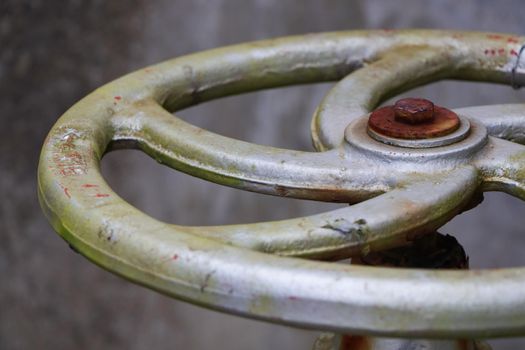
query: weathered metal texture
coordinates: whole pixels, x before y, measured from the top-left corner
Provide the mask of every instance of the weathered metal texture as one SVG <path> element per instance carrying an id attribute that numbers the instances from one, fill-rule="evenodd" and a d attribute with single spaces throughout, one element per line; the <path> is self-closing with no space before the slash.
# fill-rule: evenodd
<path id="1" fill-rule="evenodd" d="M 416 238 L 408 245 L 371 253 L 370 254 L 352 258 L 352 264 L 372 266 L 432 269 L 469 269 L 469 259 L 464 249 L 455 237 L 434 232 Z"/>
<path id="2" fill-rule="evenodd" d="M 467 118 L 459 116 L 458 118 L 460 122 L 458 128 L 454 131 L 446 135 L 428 138 L 412 139 L 392 137 L 393 136 L 388 136 L 381 132 L 377 132 L 372 128 L 368 126 L 367 132 L 369 136 L 376 140 L 385 144 L 408 148 L 416 148 L 414 149 L 440 147 L 456 143 L 464 139 L 470 134 L 471 124 Z"/>
<path id="3" fill-rule="evenodd" d="M 445 108 L 438 106 L 433 107 L 430 113 L 431 121 L 415 122 L 410 124 L 405 121 L 400 121 L 395 110 L 394 106 L 386 106 L 373 111 L 370 115 L 368 124 L 370 128 L 379 133 L 387 136 L 404 139 L 424 139 L 440 137 L 450 134 L 458 129 L 460 125 L 460 121 L 457 115 L 453 112 Z"/>
<path id="4" fill-rule="evenodd" d="M 314 345 L 313 350 L 420 350 L 491 350 L 492 348 L 484 342 L 480 341 L 452 340 L 412 339 L 388 338 L 369 338 L 361 336 L 345 337 L 340 335 L 325 333 L 320 336 Z"/>
<path id="5" fill-rule="evenodd" d="M 393 336 L 468 337 L 513 335 L 525 333 L 525 268 L 494 271 L 431 271 L 348 266 L 266 254 L 335 259 L 400 245 L 420 234 L 433 231 L 468 206 L 477 190 L 501 190 L 525 199 L 525 147 L 487 134 L 522 142 L 525 108 L 514 107 L 511 120 L 495 124 L 474 110 L 466 110 L 471 123 L 470 135 L 463 140 L 443 147 L 410 150 L 378 143 L 366 134 L 366 114 L 388 95 L 416 85 L 444 77 L 509 83 L 519 45 L 525 38 L 509 35 L 435 31 L 358 31 L 301 36 L 244 44 L 186 56 L 137 71 L 100 88 L 76 104 L 60 118 L 45 141 L 40 160 L 38 178 L 40 201 L 55 230 L 82 254 L 104 268 L 163 293 L 207 307 L 279 323 L 358 334 L 366 333 Z M 369 200 L 334 212 L 280 222 L 216 227 L 186 227 L 159 222 L 132 207 L 111 190 L 100 174 L 99 163 L 104 153 L 113 148 L 137 147 L 169 166 L 201 178 L 241 189 L 282 196 L 354 203 Z M 217 97 L 270 87 L 339 79 L 356 70 L 336 85 L 319 108 L 313 120 L 313 142 L 322 153 L 299 152 L 251 144 L 219 136 L 186 123 L 169 113 Z M 514 82 L 524 82 L 524 66 L 519 63 Z"/>
<path id="6" fill-rule="evenodd" d="M 409 124 L 417 124 L 427 122 L 434 120 L 434 103 L 426 99 L 418 98 L 405 98 L 396 101 L 393 107 L 395 115 L 395 119 Z"/>
<path id="7" fill-rule="evenodd" d="M 351 262 L 354 265 L 366 265 L 371 266 L 417 268 L 430 269 L 469 269 L 468 257 L 463 248 L 454 237 L 435 232 L 416 238 L 410 245 L 372 253 L 365 256 L 353 258 Z M 326 339 L 332 339 L 331 347 L 337 350 L 390 350 L 415 349 L 438 350 L 474 350 L 478 349 L 474 340 L 468 339 L 456 339 L 450 340 L 389 338 L 370 336 L 345 334 L 340 336 L 320 337 L 318 342 L 327 344 Z"/>

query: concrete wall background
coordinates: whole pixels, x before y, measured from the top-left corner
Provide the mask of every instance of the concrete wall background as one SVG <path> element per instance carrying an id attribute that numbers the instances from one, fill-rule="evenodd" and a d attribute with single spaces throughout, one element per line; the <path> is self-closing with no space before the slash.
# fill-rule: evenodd
<path id="1" fill-rule="evenodd" d="M 292 0 L 213 0 L 52 1 L 4 0 L 0 2 L 0 159 L 2 200 L 0 206 L 0 349 L 142 349 L 146 348 L 167 349 L 309 349 L 317 333 L 277 326 L 216 313 L 170 299 L 124 281 L 94 266 L 68 248 L 52 230 L 41 213 L 36 197 L 36 171 L 39 149 L 46 134 L 54 122 L 70 105 L 96 87 L 134 69 L 182 54 L 233 43 L 284 35 L 344 29 L 417 27 L 496 31 L 524 34 L 525 8 L 519 0 L 493 2 L 486 0 L 395 1 Z M 113 152 L 103 162 L 104 174 L 117 192 L 141 209 L 160 219 L 183 224 L 218 224 L 269 220 L 309 214 L 331 209 L 334 205 L 267 197 L 213 185 L 161 167 L 137 151 Z M 310 149 L 308 129 L 311 113 L 331 84 L 275 90 L 226 99 L 182 111 L 180 116 L 197 125 L 230 136 L 253 142 L 297 149 Z M 523 244 L 524 204 L 505 195 L 489 194 L 482 206 L 453 220 L 441 231 L 455 234 L 470 253 L 473 267 L 498 267 L 524 265 Z M 522 101 L 524 92 L 500 86 L 447 82 L 418 89 L 410 94 L 434 99 L 436 103 L 451 107 Z M 525 339 L 494 341 L 495 349 L 515 349 L 525 346 Z"/>

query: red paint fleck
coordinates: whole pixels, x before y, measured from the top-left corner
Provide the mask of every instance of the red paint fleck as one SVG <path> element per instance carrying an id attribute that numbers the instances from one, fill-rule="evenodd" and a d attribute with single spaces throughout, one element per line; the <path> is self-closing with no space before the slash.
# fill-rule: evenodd
<path id="1" fill-rule="evenodd" d="M 490 34 L 486 36 L 488 37 L 487 38 L 491 39 L 498 40 L 503 38 L 504 37 L 500 35 Z"/>
<path id="2" fill-rule="evenodd" d="M 384 35 L 395 35 L 395 30 L 393 29 L 381 29 L 381 31 L 383 34 Z"/>
<path id="3" fill-rule="evenodd" d="M 114 99 L 118 101 L 119 101 L 123 98 L 120 96 L 115 96 Z"/>
<path id="4" fill-rule="evenodd" d="M 63 187 L 63 190 L 66 196 L 70 199 L 71 197 L 69 191 L 67 187 Z"/>
<path id="5" fill-rule="evenodd" d="M 180 257 L 176 254 L 174 254 L 172 257 L 173 260 L 176 260 Z"/>
<path id="6" fill-rule="evenodd" d="M 81 186 L 84 188 L 91 188 L 98 187 L 98 185 L 92 184 L 85 184 Z"/>
<path id="7" fill-rule="evenodd" d="M 97 193 L 95 196 L 95 197 L 100 198 L 110 197 L 109 196 L 109 194 L 105 194 Z"/>
<path id="8" fill-rule="evenodd" d="M 66 177 L 85 174 L 87 170 L 87 166 L 86 162 L 83 157 L 79 152 L 75 151 L 72 144 L 68 141 L 67 141 L 61 145 L 62 150 L 54 152 L 53 157 L 53 161 L 56 167 L 58 174 Z"/>
<path id="9" fill-rule="evenodd" d="M 517 43 L 519 42 L 518 39 L 511 37 L 510 36 L 507 40 L 508 43 Z"/>
<path id="10" fill-rule="evenodd" d="M 512 49 L 510 51 L 510 55 L 517 56 L 518 56 L 518 52 L 516 50 Z"/>
<path id="11" fill-rule="evenodd" d="M 503 55 L 505 53 L 505 49 L 504 48 L 500 48 L 499 50 L 498 48 L 498 54 Z"/>

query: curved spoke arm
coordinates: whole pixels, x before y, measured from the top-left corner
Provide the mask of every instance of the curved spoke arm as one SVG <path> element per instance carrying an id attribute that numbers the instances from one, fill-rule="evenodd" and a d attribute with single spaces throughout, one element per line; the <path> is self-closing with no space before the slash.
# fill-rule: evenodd
<path id="1" fill-rule="evenodd" d="M 328 201 L 355 202 L 368 198 L 390 189 L 384 177 L 387 172 L 365 157 L 357 157 L 346 151 L 335 150 L 323 153 L 294 151 L 253 144 L 221 136 L 193 126 L 170 114 L 155 102 L 150 100 L 140 102 L 140 110 L 131 108 L 112 118 L 115 133 L 113 140 L 128 147 L 130 141 L 160 162 L 195 176 L 222 184 L 252 191 L 275 195 Z M 391 178 L 393 173 L 389 171 Z M 372 172 L 375 167 L 377 171 Z"/>
<path id="2" fill-rule="evenodd" d="M 476 171 L 470 167 L 453 170 L 449 173 L 437 175 L 389 192 L 364 202 L 352 206 L 327 213 L 296 219 L 265 223 L 209 227 L 178 227 L 202 236 L 227 243 L 269 253 L 315 258 L 334 259 L 346 258 L 355 255 L 366 254 L 371 251 L 377 251 L 408 243 L 414 235 L 434 231 L 456 215 L 469 201 L 478 184 Z"/>
<path id="3" fill-rule="evenodd" d="M 523 84 L 525 80 L 524 65 L 516 61 L 522 38 L 488 34 L 481 41 L 470 40 L 463 34 L 454 35 L 459 41 L 446 40 L 437 45 L 432 40 L 422 41 L 405 41 L 387 50 L 380 52 L 370 64 L 343 79 L 330 91 L 314 114 L 311 129 L 315 147 L 319 150 L 331 149 L 338 146 L 343 138 L 343 130 L 351 121 L 370 112 L 376 105 L 386 98 L 424 83 L 445 78 L 503 83 Z M 498 45 L 497 55 L 493 45 Z M 511 73 L 515 66 L 515 72 Z"/>
<path id="4" fill-rule="evenodd" d="M 463 116 L 481 123 L 486 126 L 487 130 L 490 135 L 508 140 L 522 144 L 525 144 L 525 104 L 506 104 L 502 105 L 492 105 L 471 107 L 455 109 L 455 112 Z"/>
<path id="5" fill-rule="evenodd" d="M 351 122 L 369 112 L 382 100 L 401 90 L 405 90 L 432 80 L 436 80 L 451 74 L 455 68 L 454 57 L 443 48 L 423 47 L 408 46 L 397 49 L 388 53 L 379 60 L 355 72 L 339 82 L 328 94 L 316 110 L 312 124 L 312 136 L 315 146 L 319 151 L 338 147 L 342 140 L 345 127 Z"/>
<path id="6" fill-rule="evenodd" d="M 493 137 L 489 137 L 489 144 L 485 147 L 485 151 L 476 158 L 475 163 L 480 171 L 482 176 L 484 189 L 489 191 L 492 190 L 506 192 L 521 199 L 525 200 L 525 146 L 515 143 Z"/>
<path id="7" fill-rule="evenodd" d="M 85 139 L 90 135 L 64 130 L 52 137 L 42 155 L 39 171 L 39 192 L 42 205 L 57 232 L 81 253 L 100 266 L 140 284 L 178 298 L 208 307 L 283 324 L 353 333 L 365 334 L 455 337 L 470 336 L 506 335 L 519 333 L 525 325 L 522 315 L 524 296 L 520 291 L 525 277 L 523 270 L 510 270 L 505 272 L 433 271 L 375 268 L 333 264 L 273 256 L 240 248 L 197 236 L 185 228 L 164 224 L 144 215 L 115 195 L 103 180 L 98 170 L 98 160 L 92 154 L 97 147 Z M 410 214 L 422 220 L 435 211 L 434 217 L 447 216 L 451 208 L 446 202 L 446 197 L 459 205 L 463 196 L 458 188 L 472 189 L 475 171 L 465 168 L 446 176 L 437 186 L 449 194 L 435 198 L 430 188 L 406 188 L 404 207 L 396 211 L 416 210 Z M 442 205 L 427 207 L 426 211 L 416 211 L 425 197 Z M 349 230 L 346 224 L 332 222 L 330 230 Z M 403 197 L 393 194 L 398 201 Z M 383 198 L 388 209 L 388 198 Z"/>

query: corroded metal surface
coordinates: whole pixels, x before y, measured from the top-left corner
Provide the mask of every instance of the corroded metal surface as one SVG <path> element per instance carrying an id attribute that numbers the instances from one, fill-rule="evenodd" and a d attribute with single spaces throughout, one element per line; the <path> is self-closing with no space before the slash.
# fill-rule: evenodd
<path id="1" fill-rule="evenodd" d="M 384 133 L 375 131 L 370 127 L 368 127 L 367 132 L 369 136 L 378 141 L 388 145 L 417 149 L 426 148 L 440 147 L 456 143 L 464 139 L 469 135 L 471 127 L 471 122 L 466 118 L 458 115 L 459 124 L 456 130 L 443 136 L 427 138 L 415 139 L 399 138 L 385 135 Z"/>
<path id="2" fill-rule="evenodd" d="M 356 264 L 372 266 L 395 267 L 433 269 L 468 269 L 469 265 L 469 259 L 462 245 L 452 236 L 436 232 L 415 238 L 410 245 L 390 249 L 372 253 L 352 259 L 352 264 Z"/>
<path id="3" fill-rule="evenodd" d="M 387 136 L 404 139 L 424 139 L 440 137 L 450 134 L 458 129 L 460 125 L 459 117 L 453 112 L 440 106 L 432 106 L 432 110 L 428 114 L 429 120 L 422 120 L 419 122 L 408 122 L 399 118 L 399 113 L 394 106 L 386 106 L 373 111 L 370 115 L 368 124 L 370 128 L 379 133 Z M 415 118 L 426 118 L 425 113 L 421 113 L 421 116 Z M 414 118 L 413 114 L 411 117 Z M 414 114 L 419 115 L 419 113 Z"/>
<path id="4" fill-rule="evenodd" d="M 500 190 L 525 199 L 525 147 L 497 137 L 523 142 L 523 109 L 513 106 L 510 122 L 501 116 L 502 123 L 494 123 L 474 109 L 464 111 L 472 124 L 467 138 L 447 146 L 411 150 L 379 143 L 366 134 L 366 114 L 389 95 L 435 79 L 450 78 L 510 83 L 510 69 L 516 65 L 516 52 L 524 38 L 507 35 L 434 31 L 358 31 L 292 37 L 233 46 L 182 57 L 132 73 L 93 92 L 67 111 L 49 133 L 41 154 L 38 177 L 40 203 L 57 232 L 86 257 L 110 271 L 171 296 L 216 309 L 279 323 L 353 333 L 445 337 L 512 335 L 525 332 L 524 268 L 495 271 L 429 271 L 348 266 L 289 257 L 298 256 L 333 260 L 401 245 L 418 235 L 433 231 L 468 206 L 478 190 Z M 216 227 L 186 227 L 159 222 L 129 205 L 111 190 L 100 174 L 99 161 L 108 149 L 138 147 L 162 163 L 195 176 L 229 186 L 274 195 L 329 201 L 360 203 L 338 211 L 280 222 Z M 214 134 L 184 122 L 169 113 L 214 98 L 265 88 L 343 78 L 319 106 L 313 121 L 313 141 L 320 153 L 292 151 L 246 143 Z M 513 81 L 524 82 L 524 67 L 519 64 Z M 494 56 L 488 48 L 501 47 Z"/>
<path id="5" fill-rule="evenodd" d="M 460 341 L 444 340 L 412 339 L 386 338 L 368 338 L 360 336 L 344 337 L 340 335 L 325 333 L 320 336 L 314 345 L 313 350 L 491 350 L 492 348 L 484 342 L 480 341 L 470 341 L 458 340 Z"/>
<path id="6" fill-rule="evenodd" d="M 454 237 L 435 232 L 417 238 L 409 245 L 373 253 L 352 259 L 352 265 L 363 265 L 399 268 L 448 269 L 468 269 L 468 257 L 463 248 Z M 332 337 L 333 340 L 340 339 L 340 344 L 335 349 L 342 350 L 379 350 L 414 349 L 437 350 L 477 350 L 475 341 L 470 339 L 452 339 L 448 340 L 424 339 L 406 339 L 344 334 L 338 337 Z"/>
<path id="7" fill-rule="evenodd" d="M 433 121 L 434 117 L 434 103 L 426 99 L 418 98 L 405 98 L 400 100 L 396 101 L 393 107 L 395 115 L 396 120 L 411 124 L 416 124 Z"/>
<path id="8" fill-rule="evenodd" d="M 363 256 L 353 258 L 351 262 L 354 265 L 380 266 L 397 268 L 452 269 L 468 269 L 469 260 L 463 248 L 454 237 L 436 232 L 415 238 L 410 245 L 381 251 Z M 314 350 L 408 350 L 412 349 L 439 350 L 472 350 L 491 349 L 487 347 L 482 347 L 480 342 L 469 339 L 413 339 L 391 338 L 347 334 L 339 335 L 324 333 L 317 340 L 314 345 Z"/>

